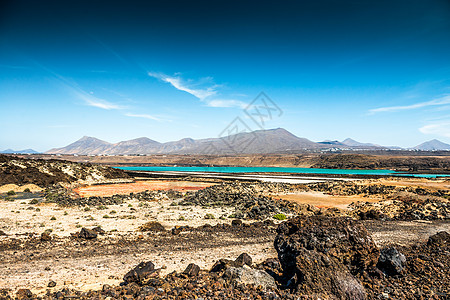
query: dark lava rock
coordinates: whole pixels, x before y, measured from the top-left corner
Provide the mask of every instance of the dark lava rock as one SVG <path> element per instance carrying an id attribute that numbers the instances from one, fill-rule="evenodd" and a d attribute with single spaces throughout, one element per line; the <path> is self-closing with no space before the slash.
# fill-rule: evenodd
<path id="1" fill-rule="evenodd" d="M 444 231 L 441 231 L 429 237 L 427 244 L 429 246 L 437 248 L 438 247 L 442 248 L 445 247 L 450 247 L 450 235 L 448 232 Z"/>
<path id="2" fill-rule="evenodd" d="M 225 270 L 230 267 L 241 267 L 245 265 L 251 266 L 252 264 L 252 259 L 247 253 L 243 253 L 234 261 L 227 259 L 221 259 L 216 262 L 212 267 L 210 271 L 211 272 L 220 272 Z"/>
<path id="3" fill-rule="evenodd" d="M 297 217 L 281 224 L 277 230 L 278 234 L 274 243 L 283 271 L 283 275 L 287 285 L 299 294 L 318 295 L 325 298 L 356 299 L 366 299 L 366 293 L 362 285 L 355 275 L 364 274 L 369 268 L 373 268 L 378 261 L 379 251 L 366 229 L 359 223 L 350 219 L 342 218 L 330 218 L 319 216 Z"/>
<path id="4" fill-rule="evenodd" d="M 158 232 L 162 232 L 166 231 L 166 230 L 163 225 L 162 226 L 159 222 L 153 221 L 146 223 L 140 226 L 139 229 L 141 231 L 149 231 Z"/>
<path id="5" fill-rule="evenodd" d="M 232 220 L 231 225 L 234 226 L 242 226 L 243 223 L 242 220 L 236 219 L 234 220 Z"/>
<path id="6" fill-rule="evenodd" d="M 200 270 L 200 267 L 197 265 L 192 263 L 187 266 L 187 268 L 183 271 L 183 275 L 184 274 L 190 277 L 195 276 L 197 276 Z"/>
<path id="7" fill-rule="evenodd" d="M 242 254 L 238 256 L 238 257 L 235 261 L 235 265 L 241 267 L 245 265 L 251 266 L 252 264 L 252 258 L 246 253 L 242 253 Z"/>
<path id="8" fill-rule="evenodd" d="M 52 280 L 48 283 L 48 287 L 55 287 L 56 286 L 56 282 Z"/>
<path id="9" fill-rule="evenodd" d="M 127 273 L 123 278 L 124 282 L 130 283 L 134 282 L 139 284 L 142 285 L 146 284 L 148 281 L 159 276 L 160 270 L 161 269 L 155 269 L 154 264 L 150 261 L 146 262 L 142 262 L 139 264 L 134 268 Z"/>
<path id="10" fill-rule="evenodd" d="M 79 238 L 88 239 L 93 239 L 97 238 L 97 234 L 96 231 L 89 229 L 83 227 L 79 233 L 78 232 L 78 236 Z"/>
<path id="11" fill-rule="evenodd" d="M 41 235 L 40 240 L 43 241 L 50 241 L 52 239 L 49 233 L 47 232 L 43 232 Z"/>
<path id="12" fill-rule="evenodd" d="M 104 230 L 99 226 L 95 227 L 91 230 L 93 231 L 100 235 L 104 235 L 106 234 L 105 230 Z"/>
<path id="13" fill-rule="evenodd" d="M 177 235 L 181 233 L 181 232 L 189 229 L 189 226 L 175 226 L 171 231 L 173 235 Z"/>
<path id="14" fill-rule="evenodd" d="M 33 295 L 31 291 L 28 289 L 19 289 L 16 294 L 16 298 L 19 300 L 26 299 L 32 299 Z"/>
<path id="15" fill-rule="evenodd" d="M 403 269 L 406 262 L 406 257 L 401 253 L 394 247 L 388 247 L 390 248 L 385 248 L 380 251 L 380 255 L 377 267 L 385 273 L 386 275 L 391 276 L 400 275 Z"/>

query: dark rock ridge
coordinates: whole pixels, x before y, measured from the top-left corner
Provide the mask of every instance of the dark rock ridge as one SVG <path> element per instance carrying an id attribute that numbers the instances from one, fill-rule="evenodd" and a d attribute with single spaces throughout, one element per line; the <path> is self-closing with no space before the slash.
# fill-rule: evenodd
<path id="1" fill-rule="evenodd" d="M 76 163 L 62 160 L 26 159 L 13 156 L 0 155 L 0 184 L 26 184 L 31 183 L 40 186 L 48 186 L 56 184 L 60 182 L 73 182 L 79 180 L 84 180 L 95 179 L 91 176 L 96 175 L 96 178 L 110 179 L 119 178 L 128 178 L 129 176 L 121 170 L 105 166 L 96 165 L 88 163 Z"/>

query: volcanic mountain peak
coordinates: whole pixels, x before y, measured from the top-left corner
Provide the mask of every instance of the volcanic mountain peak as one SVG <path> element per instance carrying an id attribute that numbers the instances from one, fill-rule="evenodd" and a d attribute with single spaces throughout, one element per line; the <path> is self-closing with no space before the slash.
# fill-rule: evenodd
<path id="1" fill-rule="evenodd" d="M 430 151 L 437 150 L 450 150 L 450 144 L 447 144 L 440 141 L 436 139 L 432 139 L 434 140 L 427 141 L 421 144 L 414 147 L 413 149 L 420 150 Z"/>

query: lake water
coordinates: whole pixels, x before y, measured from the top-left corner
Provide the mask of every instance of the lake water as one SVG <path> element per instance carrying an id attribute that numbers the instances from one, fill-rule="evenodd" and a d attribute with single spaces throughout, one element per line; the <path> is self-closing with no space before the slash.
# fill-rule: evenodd
<path id="1" fill-rule="evenodd" d="M 382 175 L 405 176 L 416 177 L 433 178 L 442 176 L 443 177 L 449 177 L 449 174 L 407 174 L 389 170 L 370 170 L 348 169 L 330 169 L 308 168 L 296 168 L 274 167 L 193 167 L 163 166 L 161 167 L 118 167 L 119 169 L 133 171 L 160 171 L 158 172 L 167 171 L 192 172 L 205 172 L 228 173 L 290 173 L 313 174 L 320 174 L 329 175 L 333 174 L 338 175 Z"/>

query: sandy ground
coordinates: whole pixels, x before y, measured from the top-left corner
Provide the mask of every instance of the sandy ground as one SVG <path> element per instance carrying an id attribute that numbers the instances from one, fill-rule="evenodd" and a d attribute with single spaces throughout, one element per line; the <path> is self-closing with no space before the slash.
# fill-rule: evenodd
<path id="1" fill-rule="evenodd" d="M 172 206 L 172 201 L 139 202 L 135 199 L 119 205 L 112 205 L 86 208 L 80 207 L 60 207 L 54 203 L 29 204 L 31 199 L 26 200 L 6 201 L 0 201 L 0 229 L 6 233 L 19 236 L 30 232 L 43 233 L 46 229 L 59 236 L 69 236 L 81 227 L 91 227 L 100 226 L 107 231 L 113 231 L 119 234 L 135 232 L 140 225 L 150 221 L 157 221 L 169 229 L 176 225 L 200 226 L 206 224 L 214 225 L 218 223 L 229 222 L 228 216 L 234 211 L 230 208 L 203 208 L 199 206 Z M 207 214 L 213 214 L 216 219 L 204 219 Z M 185 219 L 180 221 L 180 217 Z M 220 217 L 226 218 L 224 221 Z"/>
<path id="2" fill-rule="evenodd" d="M 0 186 L 0 193 L 6 193 L 10 191 L 18 192 L 22 192 L 26 189 L 28 188 L 32 192 L 38 192 L 42 190 L 43 189 L 38 186 L 33 184 L 28 184 L 20 186 L 15 184 L 8 184 Z"/>
<path id="3" fill-rule="evenodd" d="M 103 284 L 119 284 L 127 271 L 142 261 L 151 260 L 158 267 L 164 267 L 161 274 L 184 270 L 189 263 L 194 262 L 204 269 L 208 269 L 220 258 L 234 259 L 243 252 L 248 252 L 257 263 L 268 257 L 275 257 L 276 253 L 273 247 L 273 237 L 264 240 L 222 236 L 215 242 L 211 236 L 211 245 L 194 249 L 168 249 L 150 248 L 156 240 L 137 230 L 139 226 L 149 221 L 158 221 L 169 230 L 176 225 L 197 227 L 206 224 L 231 223 L 231 218 L 219 219 L 220 215 L 225 217 L 231 214 L 232 210 L 225 208 L 211 208 L 172 206 L 171 201 L 147 202 L 141 204 L 137 201 L 132 201 L 119 205 L 111 205 L 106 209 L 91 208 L 86 212 L 84 208 L 72 207 L 61 208 L 54 204 L 29 204 L 31 199 L 26 200 L 6 201 L 0 202 L 0 229 L 9 236 L 0 236 L 0 244 L 10 239 L 18 239 L 26 242 L 30 233 L 36 233 L 33 239 L 38 240 L 41 233 L 50 230 L 55 239 L 70 240 L 70 233 L 78 232 L 81 227 L 92 228 L 99 225 L 108 233 L 106 237 L 98 236 L 100 241 L 104 240 L 104 249 L 92 255 L 73 255 L 81 251 L 71 246 L 64 251 L 64 245 L 54 247 L 61 250 L 56 254 L 43 255 L 48 251 L 50 254 L 52 250 L 32 250 L 24 246 L 26 261 L 21 258 L 0 263 L 0 288 L 32 288 L 32 291 L 41 294 L 46 292 L 48 281 L 53 280 L 58 283 L 55 288 L 68 287 L 81 290 L 100 289 Z M 127 242 L 122 253 L 108 254 L 109 249 L 116 246 L 106 244 L 115 242 L 125 238 Z M 133 247 L 131 240 L 142 238 L 141 233 L 144 238 L 144 245 Z M 216 219 L 205 219 L 205 214 L 213 214 Z M 216 246 L 225 241 L 226 245 Z M 183 221 L 179 220 L 180 216 L 185 217 Z M 1 255 L 8 256 L 5 251 Z"/>

